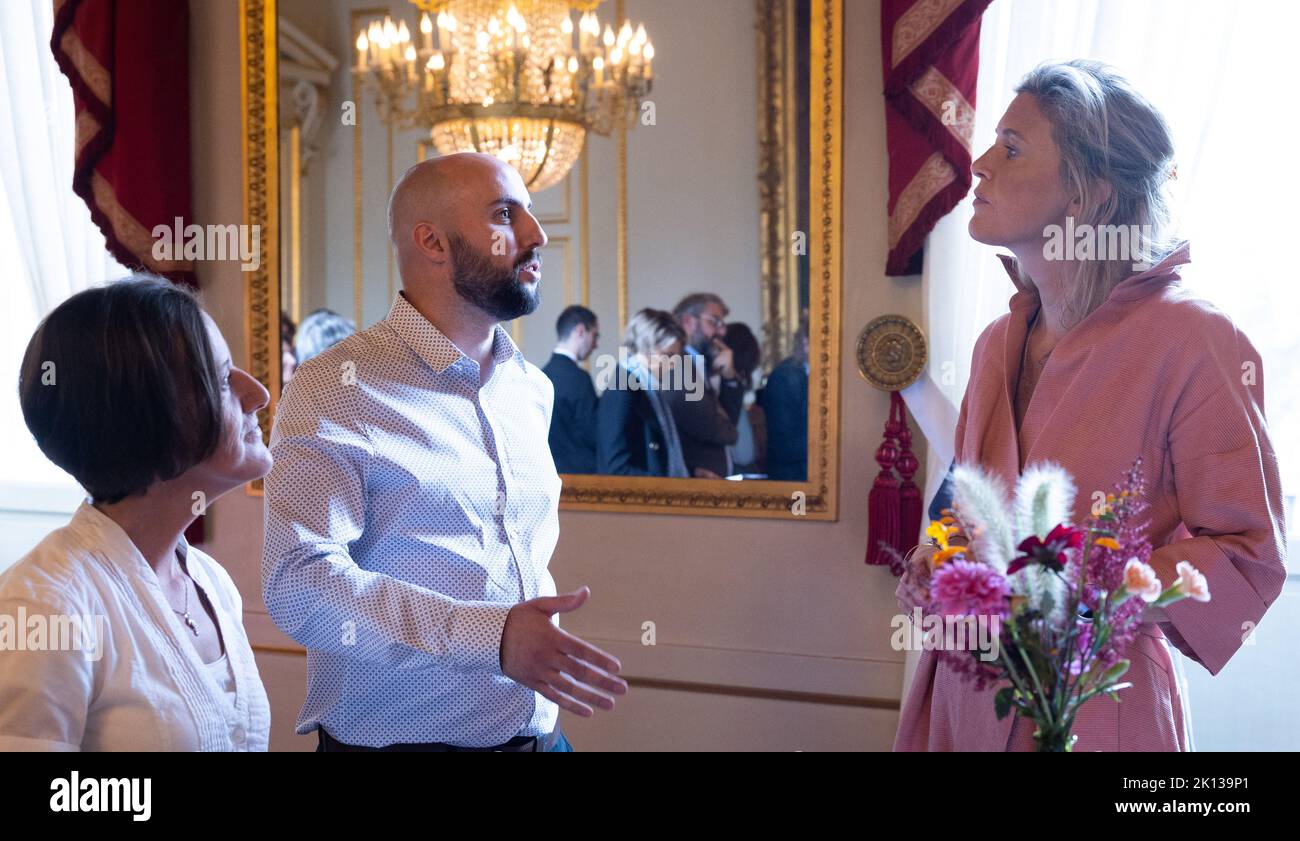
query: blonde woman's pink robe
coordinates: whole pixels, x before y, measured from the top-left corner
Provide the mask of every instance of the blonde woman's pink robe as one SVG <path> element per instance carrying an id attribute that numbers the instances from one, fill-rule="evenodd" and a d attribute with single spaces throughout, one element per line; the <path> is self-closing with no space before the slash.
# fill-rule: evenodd
<path id="1" fill-rule="evenodd" d="M 1155 268 L 1121 282 L 1098 309 L 1066 333 L 1050 354 L 1018 431 L 1014 420 L 1013 397 L 1028 326 L 1040 303 L 1035 290 L 1020 290 L 1010 300 L 1010 312 L 996 319 L 978 338 L 956 432 L 956 459 L 996 473 L 1010 489 L 1026 464 L 1049 459 L 1062 465 L 1077 481 L 1074 522 L 1086 520 L 1096 491 L 1110 493 L 1138 454 L 1142 456 L 1150 512 L 1151 563 L 1166 586 L 1176 578 L 1175 563 L 1188 560 L 1206 576 L 1212 598 L 1208 604 L 1187 599 L 1164 608 L 1170 621 L 1143 625 L 1125 654 L 1131 662 L 1120 704 L 1101 696 L 1086 703 L 1075 720 L 1076 750 L 1187 750 L 1182 704 L 1167 642 L 1217 675 L 1281 591 L 1285 575 L 1285 528 L 1278 466 L 1265 422 L 1262 365 L 1253 345 L 1220 310 L 1189 295 L 1179 282 L 1178 267 L 1190 261 L 1186 242 Z M 923 652 L 901 716 L 894 750 L 1033 750 L 1032 721 L 994 716 L 993 689 L 977 693 L 932 652 Z M 1015 280 L 1014 260 L 1003 258 Z"/>

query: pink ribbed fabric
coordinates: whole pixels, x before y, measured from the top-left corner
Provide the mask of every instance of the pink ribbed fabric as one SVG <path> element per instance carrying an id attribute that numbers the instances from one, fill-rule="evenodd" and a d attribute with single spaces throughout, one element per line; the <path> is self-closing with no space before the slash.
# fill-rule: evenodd
<path id="1" fill-rule="evenodd" d="M 1147 482 L 1153 565 L 1166 585 L 1176 577 L 1175 562 L 1187 559 L 1207 577 L 1212 598 L 1209 604 L 1186 600 L 1165 608 L 1171 622 L 1144 625 L 1126 654 L 1131 662 L 1120 704 L 1102 696 L 1086 703 L 1075 720 L 1076 750 L 1187 750 L 1182 706 L 1168 643 L 1217 675 L 1281 591 L 1285 575 L 1285 528 L 1278 466 L 1265 423 L 1262 365 L 1253 345 L 1220 310 L 1192 296 L 1180 285 L 1178 267 L 1190 261 L 1186 242 L 1160 264 L 1119 284 L 1098 309 L 1069 331 L 1054 348 L 1017 431 L 1011 402 L 1028 326 L 1040 303 L 1035 290 L 1019 290 L 1010 300 L 1010 310 L 987 327 L 977 341 L 956 432 L 957 460 L 982 465 L 1011 487 L 1025 464 L 1051 459 L 1064 467 L 1076 480 L 1075 523 L 1087 518 L 1094 491 L 1110 492 L 1136 457 L 1141 454 Z M 995 720 L 992 689 L 978 694 L 930 652 L 924 652 L 900 717 L 894 750 L 1033 750 L 1032 721 Z M 1012 273 L 1015 261 L 1003 258 Z"/>

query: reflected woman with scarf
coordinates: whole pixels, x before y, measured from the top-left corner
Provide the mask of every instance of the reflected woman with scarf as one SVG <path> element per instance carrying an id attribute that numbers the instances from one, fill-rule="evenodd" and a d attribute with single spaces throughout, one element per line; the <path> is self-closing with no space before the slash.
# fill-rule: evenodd
<path id="1" fill-rule="evenodd" d="M 681 327 L 669 312 L 644 308 L 629 321 L 620 351 L 619 370 L 600 398 L 597 411 L 597 472 L 604 474 L 688 478 L 680 439 L 666 395 L 666 388 L 681 382 L 679 367 L 686 337 Z"/>

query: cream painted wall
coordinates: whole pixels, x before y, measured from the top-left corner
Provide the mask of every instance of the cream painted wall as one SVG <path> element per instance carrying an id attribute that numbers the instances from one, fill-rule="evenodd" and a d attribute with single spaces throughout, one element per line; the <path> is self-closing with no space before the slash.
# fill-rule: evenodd
<path id="1" fill-rule="evenodd" d="M 624 660 L 626 675 L 643 680 L 615 712 L 586 721 L 565 715 L 562 724 L 578 749 L 888 749 L 896 726 L 903 657 L 888 645 L 895 583 L 886 570 L 864 567 L 866 494 L 889 401 L 863 383 L 852 360 L 856 333 L 870 318 L 893 311 L 920 320 L 920 282 L 885 279 L 886 159 L 879 54 L 879 4 L 874 0 L 846 2 L 844 253 L 841 422 L 841 521 L 832 523 L 562 512 L 561 538 L 550 568 L 562 590 L 590 584 L 594 597 L 582 611 L 564 618 L 564 627 L 612 650 Z M 237 3 L 223 1 L 191 3 L 195 213 L 199 224 L 239 221 L 241 188 Z M 259 594 L 261 500 L 234 492 L 212 506 L 207 550 L 227 566 L 244 595 L 250 638 L 263 649 L 294 647 L 268 621 Z M 301 655 L 265 650 L 258 657 L 274 708 L 272 749 L 312 749 L 315 741 L 292 735 L 293 718 L 302 699 L 304 670 Z M 238 356 L 243 345 L 243 277 L 233 263 L 205 267 L 200 274 L 207 304 Z M 641 646 L 642 622 L 656 622 L 657 646 Z"/>
<path id="2" fill-rule="evenodd" d="M 648 99 L 656 105 L 654 125 L 639 124 L 628 132 L 628 317 L 645 307 L 669 310 L 686 294 L 703 291 L 719 294 L 729 306 L 728 321 L 746 323 L 761 337 L 757 112 L 757 47 L 754 0 L 632 0 L 626 4 L 629 19 L 644 23 L 656 48 L 654 86 Z M 591 161 L 592 308 L 599 314 L 604 333 L 601 350 L 614 353 L 621 335 L 617 321 L 617 272 L 618 144 L 616 138 L 591 137 L 587 148 Z M 722 55 L 701 45 L 717 43 Z M 610 17 L 607 3 L 599 12 Z"/>

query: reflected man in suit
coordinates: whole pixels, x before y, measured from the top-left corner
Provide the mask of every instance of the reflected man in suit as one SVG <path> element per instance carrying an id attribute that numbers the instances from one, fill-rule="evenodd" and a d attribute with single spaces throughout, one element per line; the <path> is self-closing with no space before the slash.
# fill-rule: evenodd
<path id="1" fill-rule="evenodd" d="M 711 293 L 694 293 L 683 298 L 672 311 L 687 337 L 685 351 L 689 356 L 687 363 L 695 365 L 702 389 L 675 389 L 669 392 L 669 400 L 680 436 L 685 461 L 690 475 L 700 478 L 724 478 L 733 472 L 728 446 L 736 444 L 738 438 L 737 423 L 741 412 L 744 394 L 735 369 L 732 351 L 724 342 L 728 309 L 720 297 Z"/>
<path id="2" fill-rule="evenodd" d="M 597 348 L 600 333 L 596 313 L 580 305 L 572 305 L 563 310 L 556 323 L 558 342 L 549 361 L 543 369 L 554 385 L 554 406 L 548 438 L 553 459 L 558 473 L 590 474 L 596 472 L 596 424 L 597 396 L 590 374 L 579 365 Z"/>
<path id="3" fill-rule="evenodd" d="M 772 480 L 805 481 L 807 476 L 809 345 L 807 329 L 802 326 L 795 336 L 793 353 L 773 369 L 759 399 L 767 420 L 768 478 Z"/>

